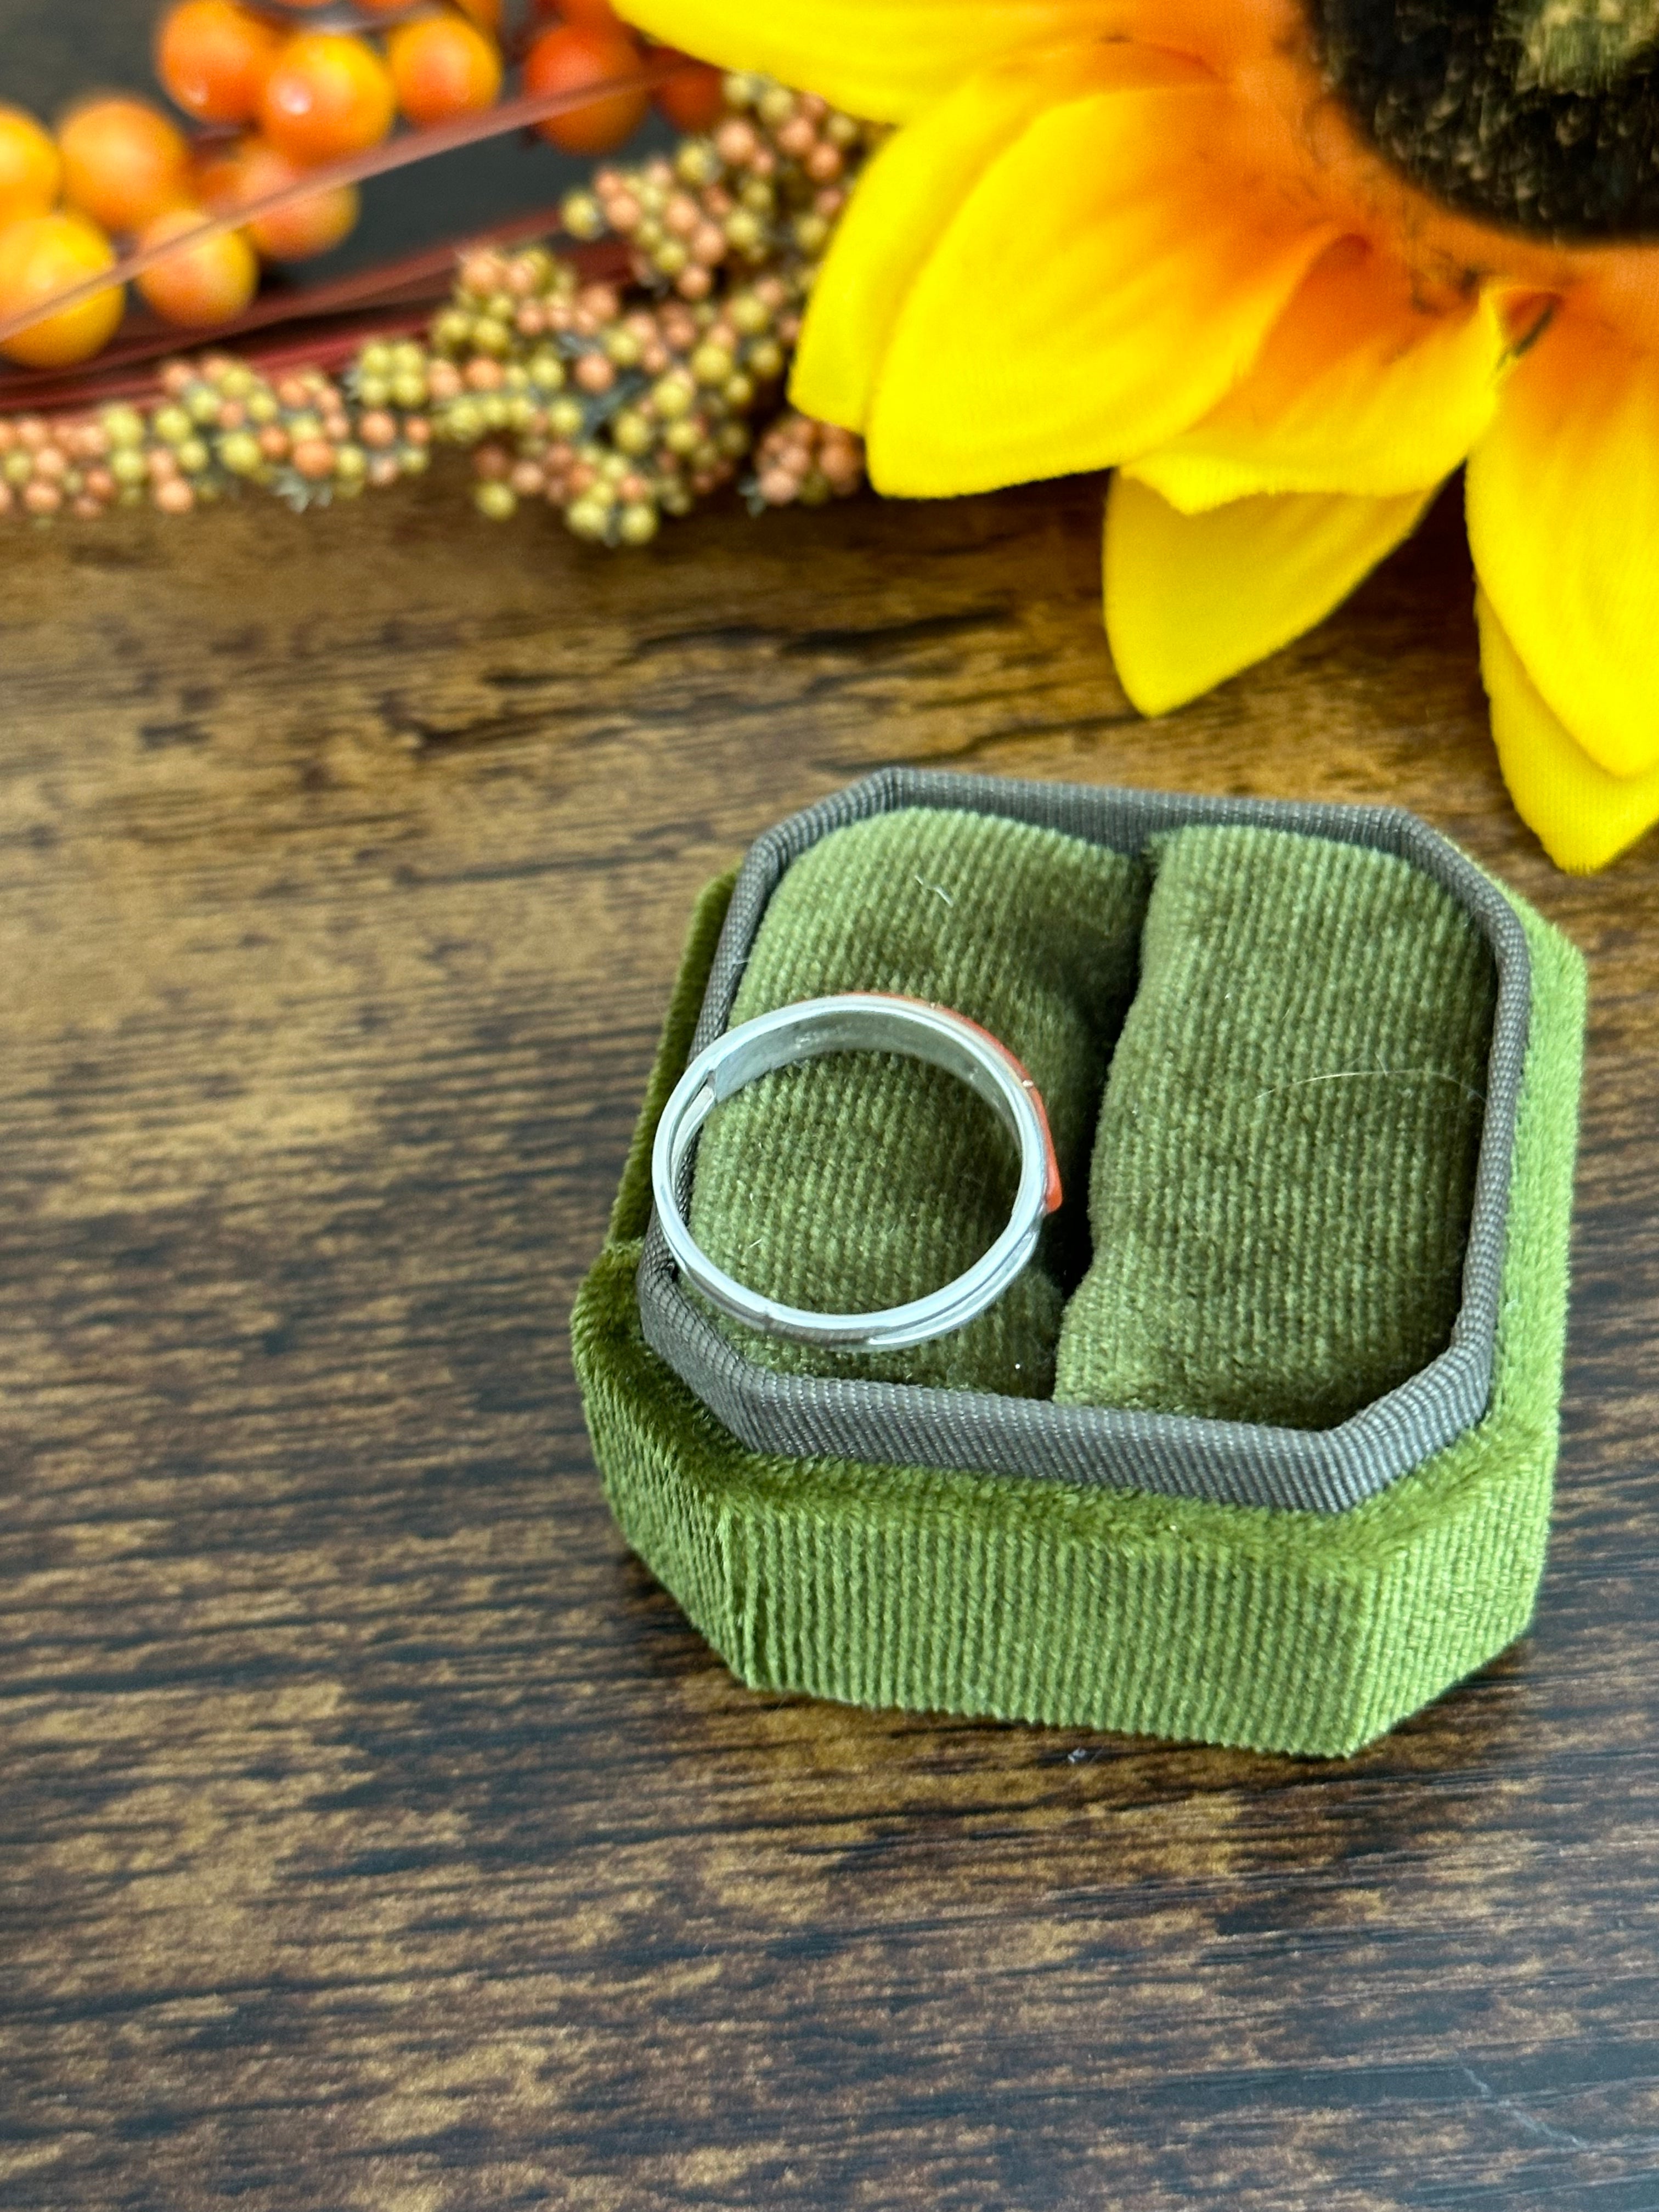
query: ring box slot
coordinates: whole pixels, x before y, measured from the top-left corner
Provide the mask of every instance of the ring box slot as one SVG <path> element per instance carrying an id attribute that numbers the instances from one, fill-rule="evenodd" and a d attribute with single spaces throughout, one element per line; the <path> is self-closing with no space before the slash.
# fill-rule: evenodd
<path id="1" fill-rule="evenodd" d="M 1034 825 L 951 810 L 907 808 L 834 830 L 797 859 L 776 886 L 753 939 L 730 1018 L 733 1024 L 793 1001 L 847 990 L 895 991 L 963 1012 L 1008 1047 L 1036 1081 L 1046 1104 L 1066 1203 L 1046 1230 L 1036 1259 L 996 1303 L 963 1328 L 902 1351 L 841 1352 L 750 1332 L 720 1316 L 715 1325 L 752 1360 L 774 1368 L 1049 1398 L 1066 1300 L 1088 1261 L 1088 1169 L 1108 1063 L 1134 990 L 1151 871 L 1146 860 Z M 699 1245 L 720 1267 L 780 1302 L 821 1310 L 870 1310 L 916 1297 L 963 1273 L 1008 1221 L 1018 1173 L 1017 1155 L 991 1109 L 946 1071 L 895 1054 L 856 1053 L 811 1060 L 760 1079 L 720 1107 L 699 1139 L 690 1222 Z"/>
<path id="2" fill-rule="evenodd" d="M 1131 856 L 1030 824 L 943 809 L 903 808 L 831 831 L 783 875 L 751 943 L 732 1023 L 825 992 L 885 989 L 952 1006 L 993 1031 L 1030 1071 L 1047 1103 L 1069 1206 L 1024 1278 L 972 1325 L 905 1352 L 842 1352 L 759 1334 L 716 1316 L 715 1326 L 761 1365 L 1310 1428 L 1334 1425 L 1417 1371 L 1450 1341 L 1473 1201 L 1496 991 L 1496 963 L 1474 920 L 1447 890 L 1394 854 L 1251 826 L 1182 828 Z M 870 1310 L 922 1295 L 968 1267 L 1007 1220 L 1016 1163 L 989 1110 L 942 1071 L 891 1055 L 838 1054 L 780 1071 L 726 1102 L 699 1140 L 690 1223 L 705 1253 L 769 1297 L 818 1310 Z"/>

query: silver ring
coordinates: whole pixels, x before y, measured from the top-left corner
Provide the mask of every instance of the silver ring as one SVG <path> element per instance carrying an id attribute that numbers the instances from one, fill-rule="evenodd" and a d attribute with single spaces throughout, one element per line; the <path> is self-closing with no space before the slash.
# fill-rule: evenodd
<path id="1" fill-rule="evenodd" d="M 732 1028 L 690 1061 L 669 1098 L 654 1136 L 651 1175 L 658 1219 L 679 1270 L 720 1311 L 764 1334 L 818 1345 L 890 1350 L 954 1332 L 992 1304 L 1027 1266 L 1045 1220 L 1062 1200 L 1058 1165 L 1041 1093 L 1019 1061 L 991 1033 L 953 1010 L 895 994 L 848 993 L 799 1001 Z M 696 1244 L 685 1219 L 693 1147 L 712 1109 L 760 1075 L 821 1054 L 846 1050 L 886 1050 L 939 1066 L 966 1082 L 994 1109 L 1019 1147 L 1020 1176 L 1010 1220 L 997 1239 L 974 1265 L 948 1284 L 905 1304 L 865 1313 L 823 1313 L 780 1304 L 759 1294 L 717 1267 Z"/>

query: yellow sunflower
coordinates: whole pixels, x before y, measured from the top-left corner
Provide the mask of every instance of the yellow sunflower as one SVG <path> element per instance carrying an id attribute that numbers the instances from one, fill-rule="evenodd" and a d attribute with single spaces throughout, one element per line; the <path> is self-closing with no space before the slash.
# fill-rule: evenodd
<path id="1" fill-rule="evenodd" d="M 766 72 L 897 129 L 867 167 L 830 247 L 802 334 L 791 395 L 805 410 L 865 434 L 873 483 L 889 494 L 937 496 L 1112 465 L 1105 528 L 1105 621 L 1124 688 L 1146 713 L 1168 711 L 1320 621 L 1415 525 L 1444 478 L 1463 463 L 1486 684 L 1499 759 L 1519 810 L 1564 868 L 1601 866 L 1659 816 L 1659 18 L 1654 0 L 630 0 L 645 28 L 726 67 Z"/>

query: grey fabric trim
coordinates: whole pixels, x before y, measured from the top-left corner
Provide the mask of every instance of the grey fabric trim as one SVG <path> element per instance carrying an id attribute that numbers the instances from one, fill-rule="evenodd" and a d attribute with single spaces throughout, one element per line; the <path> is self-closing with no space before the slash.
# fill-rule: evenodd
<path id="1" fill-rule="evenodd" d="M 1241 1504 L 1338 1512 L 1377 1493 L 1481 1418 L 1491 1391 L 1516 1114 L 1530 1024 L 1531 966 L 1522 923 L 1503 892 L 1457 849 L 1405 810 L 1200 797 L 894 769 L 883 771 L 786 820 L 755 842 L 740 872 L 708 984 L 692 1052 L 724 1032 L 755 933 L 773 890 L 792 861 L 830 831 L 896 808 L 930 806 L 1000 815 L 1132 853 L 1160 832 L 1192 823 L 1248 824 L 1382 849 L 1419 867 L 1468 909 L 1495 956 L 1498 988 L 1462 1304 L 1447 1348 L 1418 1373 L 1334 1429 L 1308 1431 L 1068 1405 L 913 1385 L 775 1374 L 742 1355 L 685 1295 L 653 1213 L 638 1274 L 638 1298 L 646 1339 L 729 1430 L 754 1450 L 792 1456 L 824 1455 L 1149 1491 Z"/>

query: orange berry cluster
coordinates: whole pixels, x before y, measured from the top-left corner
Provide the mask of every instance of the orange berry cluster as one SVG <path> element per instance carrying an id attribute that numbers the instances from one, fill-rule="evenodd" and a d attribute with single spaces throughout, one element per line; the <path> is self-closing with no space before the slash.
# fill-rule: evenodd
<path id="1" fill-rule="evenodd" d="M 0 320 L 8 319 L 115 265 L 117 240 L 148 247 L 295 185 L 311 169 L 367 152 L 388 137 L 400 118 L 418 131 L 491 108 L 502 91 L 501 0 L 171 0 L 156 28 L 156 73 L 187 127 L 141 97 L 106 94 L 76 104 L 52 134 L 21 108 L 0 106 Z M 294 262 L 331 249 L 354 228 L 360 208 L 356 186 L 334 185 L 165 258 L 136 280 L 143 300 L 165 321 L 205 329 L 240 314 L 257 290 L 262 261 Z M 573 92 L 628 76 L 668 50 L 645 48 L 603 0 L 533 0 L 521 82 L 526 93 Z M 37 368 L 69 366 L 100 351 L 121 321 L 124 295 L 114 286 L 69 309 L 44 316 L 0 347 L 13 360 Z M 605 94 L 538 126 L 549 140 L 569 151 L 594 154 L 618 145 L 644 118 L 652 94 L 640 88 Z M 720 107 L 718 73 L 689 64 L 663 85 L 659 101 L 680 129 L 701 128 Z M 300 10 L 327 5 L 327 24 L 311 28 Z"/>
<path id="2" fill-rule="evenodd" d="M 781 381 L 835 215 L 823 195 L 842 190 L 871 137 L 818 102 L 758 79 L 726 78 L 715 128 L 633 168 L 605 168 L 565 205 L 567 226 L 593 230 L 613 220 L 633 249 L 634 284 L 585 283 L 571 264 L 543 247 L 470 252 L 426 337 L 371 340 L 337 378 L 310 368 L 270 379 L 223 352 L 167 366 L 161 403 L 146 411 L 124 404 L 84 416 L 0 421 L 0 515 L 92 518 L 118 502 L 180 515 L 246 485 L 270 490 L 300 509 L 422 473 L 440 443 L 471 451 L 478 511 L 503 520 L 526 501 L 546 502 L 584 539 L 635 546 L 735 477 L 754 509 L 849 494 L 862 482 L 862 448 L 856 437 L 781 407 Z M 707 233 L 703 251 L 663 258 L 663 246 Z M 839 155 L 833 185 L 814 154 L 827 145 Z M 757 217 L 755 228 L 730 228 L 739 211 Z"/>

